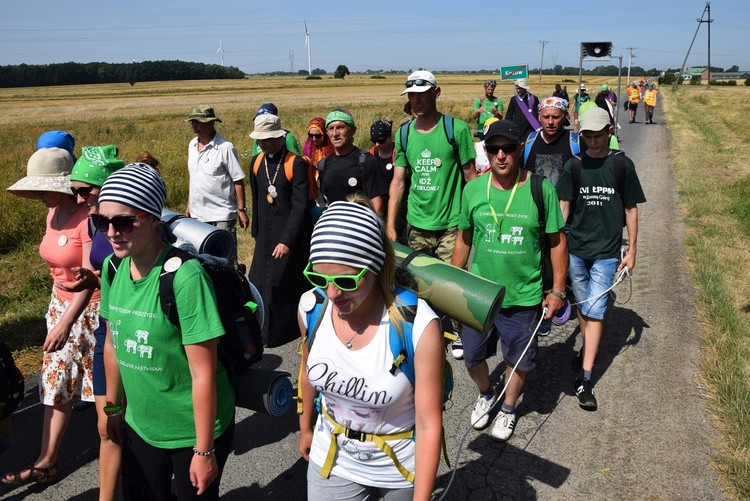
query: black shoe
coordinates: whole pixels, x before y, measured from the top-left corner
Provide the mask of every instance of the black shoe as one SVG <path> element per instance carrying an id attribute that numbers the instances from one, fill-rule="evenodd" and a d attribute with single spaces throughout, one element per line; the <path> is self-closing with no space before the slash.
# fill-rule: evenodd
<path id="1" fill-rule="evenodd" d="M 575 381 L 575 391 L 579 401 L 579 406 L 583 409 L 589 411 L 596 411 L 598 406 L 596 398 L 593 390 L 591 381 L 588 379 L 583 379 L 577 378 Z"/>
<path id="2" fill-rule="evenodd" d="M 582 366 L 582 357 L 583 359 L 582 348 L 571 361 L 571 368 L 575 371 L 577 372 L 581 370 Z"/>
<path id="3" fill-rule="evenodd" d="M 94 403 L 90 402 L 79 400 L 75 400 L 72 405 L 72 409 L 76 411 L 81 411 L 86 410 L 89 406 L 93 404 Z"/>

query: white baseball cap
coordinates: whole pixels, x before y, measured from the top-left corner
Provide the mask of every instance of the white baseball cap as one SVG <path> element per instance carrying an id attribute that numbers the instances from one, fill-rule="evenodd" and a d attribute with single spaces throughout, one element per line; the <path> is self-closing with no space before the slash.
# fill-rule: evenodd
<path id="1" fill-rule="evenodd" d="M 406 89 L 400 94 L 402 95 L 408 93 L 419 93 L 427 91 L 431 89 L 437 88 L 437 82 L 435 77 L 431 72 L 424 70 L 419 70 L 410 74 L 406 82 Z"/>

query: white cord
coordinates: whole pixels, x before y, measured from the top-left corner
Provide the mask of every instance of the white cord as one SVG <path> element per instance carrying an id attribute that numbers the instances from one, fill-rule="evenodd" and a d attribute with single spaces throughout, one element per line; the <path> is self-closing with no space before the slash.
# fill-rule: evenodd
<path id="1" fill-rule="evenodd" d="M 502 398 L 506 391 L 515 372 L 518 365 L 525 355 L 537 334 L 544 317 L 549 309 L 545 307 L 534 331 L 522 353 L 517 363 L 513 367 L 510 375 L 505 382 L 504 387 L 493 404 L 468 427 L 461 440 L 455 457 L 451 475 L 449 482 L 438 501 L 443 501 L 449 490 L 455 477 L 462 449 L 469 432 L 473 430 L 473 426 L 480 420 L 491 412 L 498 403 L 503 402 Z"/>
<path id="2" fill-rule="evenodd" d="M 581 305 L 587 302 L 595 300 L 610 292 L 616 286 L 623 282 L 626 277 L 632 280 L 632 271 L 625 265 L 617 274 L 614 281 L 613 285 L 601 293 L 597 295 L 575 303 L 571 303 L 571 305 Z"/>

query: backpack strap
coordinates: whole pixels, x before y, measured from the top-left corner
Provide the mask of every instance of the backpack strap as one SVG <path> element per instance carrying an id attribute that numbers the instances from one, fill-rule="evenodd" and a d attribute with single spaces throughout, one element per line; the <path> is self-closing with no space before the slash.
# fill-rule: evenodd
<path id="1" fill-rule="evenodd" d="M 103 277 L 107 284 L 111 286 L 118 269 L 123 259 L 118 257 L 114 254 L 112 254 L 109 261 L 108 266 L 103 270 Z"/>
<path id="2" fill-rule="evenodd" d="M 546 215 L 544 201 L 542 184 L 544 178 L 536 173 L 531 173 L 531 189 L 532 197 L 536 206 L 538 214 L 538 219 L 541 234 L 544 234 L 546 229 Z"/>
<path id="3" fill-rule="evenodd" d="M 298 353 L 302 355 L 302 345 L 306 343 L 308 347 L 308 355 L 312 347 L 316 333 L 323 319 L 323 314 L 329 302 L 327 295 L 323 291 L 316 287 L 313 292 L 316 301 L 315 305 L 310 311 L 306 313 L 307 325 L 306 335 L 300 342 L 298 348 Z M 302 376 L 304 368 L 300 362 L 300 368 L 298 373 L 297 388 L 297 394 L 294 398 L 297 403 L 297 414 L 303 414 Z"/>
<path id="4" fill-rule="evenodd" d="M 318 173 L 318 177 L 319 191 L 325 200 L 324 180 L 324 176 L 325 168 L 327 157 L 323 157 L 318 163 L 316 167 Z"/>
<path id="5" fill-rule="evenodd" d="M 579 195 L 580 190 L 581 178 L 582 164 L 582 160 L 580 156 L 575 155 L 571 159 L 570 170 L 573 188 L 573 200 L 570 202 L 573 204 L 576 202 Z"/>
<path id="6" fill-rule="evenodd" d="M 264 154 L 261 150 L 261 152 L 257 154 L 255 158 L 255 162 L 253 164 L 252 169 L 255 176 L 258 173 Z"/>
<path id="7" fill-rule="evenodd" d="M 540 132 L 535 130 L 530 133 L 526 140 L 525 144 L 523 162 L 525 167 L 527 165 L 527 161 L 534 143 Z"/>
<path id="8" fill-rule="evenodd" d="M 458 145 L 455 139 L 454 126 L 454 117 L 447 115 L 443 115 L 443 122 L 445 134 L 447 139 L 453 150 L 455 161 L 459 169 L 463 168 L 462 167 Z M 463 175 L 462 178 L 463 181 Z"/>
<path id="9" fill-rule="evenodd" d="M 364 188 L 364 184 L 366 168 L 367 152 L 361 149 L 358 159 L 358 170 L 356 175 L 356 179 L 357 179 L 360 186 Z"/>
<path id="10" fill-rule="evenodd" d="M 404 156 L 406 164 L 405 168 L 409 169 L 410 166 L 407 154 L 408 141 L 408 137 L 410 132 L 410 127 L 412 123 L 413 119 L 408 120 L 408 121 L 401 125 L 399 129 L 400 143 Z"/>
<path id="11" fill-rule="evenodd" d="M 180 326 L 178 308 L 176 298 L 174 292 L 174 278 L 180 267 L 172 271 L 166 271 L 162 269 L 159 279 L 159 297 L 162 310 L 172 324 L 179 328 Z M 183 263 L 188 260 L 196 258 L 193 255 L 181 249 L 172 246 L 168 251 L 164 259 L 164 263 L 171 258 L 176 257 L 180 258 Z"/>
<path id="12" fill-rule="evenodd" d="M 413 386 L 415 383 L 414 348 L 412 339 L 413 331 L 413 325 L 416 314 L 418 297 L 413 291 L 399 287 L 396 288 L 398 307 L 404 318 L 404 321 L 401 326 L 401 332 L 400 334 L 391 322 L 389 330 L 389 344 L 394 360 L 391 368 L 389 371 L 392 375 L 396 374 L 397 368 L 401 370 Z"/>
<path id="13" fill-rule="evenodd" d="M 579 136 L 576 132 L 570 131 L 569 137 L 569 141 L 571 152 L 574 156 L 578 156 L 580 153 L 580 149 Z"/>
<path id="14" fill-rule="evenodd" d="M 625 156 L 624 152 L 619 151 L 614 154 L 613 163 L 613 169 L 618 193 L 624 202 L 625 169 L 625 164 L 624 160 Z"/>

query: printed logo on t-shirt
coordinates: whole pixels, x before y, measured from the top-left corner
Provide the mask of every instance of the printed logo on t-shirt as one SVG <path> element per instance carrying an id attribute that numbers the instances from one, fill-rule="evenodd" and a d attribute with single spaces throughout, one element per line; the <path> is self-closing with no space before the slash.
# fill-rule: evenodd
<path id="1" fill-rule="evenodd" d="M 412 184 L 413 189 L 420 191 L 439 191 L 440 187 L 433 185 L 430 174 L 436 172 L 441 163 L 440 158 L 432 158 L 432 152 L 426 148 L 421 153 L 421 154 L 413 168 L 415 175 Z"/>
<path id="2" fill-rule="evenodd" d="M 609 202 L 616 193 L 614 188 L 607 186 L 595 186 L 587 187 L 581 186 L 579 192 L 587 206 L 603 206 L 604 204 Z"/>

